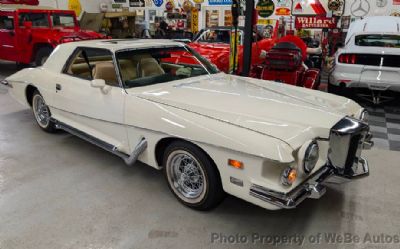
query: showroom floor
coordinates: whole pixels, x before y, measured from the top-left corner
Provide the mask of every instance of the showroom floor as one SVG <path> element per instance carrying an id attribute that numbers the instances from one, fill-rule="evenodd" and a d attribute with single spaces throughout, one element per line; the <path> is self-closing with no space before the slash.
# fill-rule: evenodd
<path id="1" fill-rule="evenodd" d="M 118 158 L 92 145 L 65 133 L 53 135 L 42 132 L 35 123 L 30 110 L 22 107 L 9 96 L 5 87 L 0 86 L 0 249 L 29 248 L 89 248 L 94 249 L 141 248 L 267 248 L 258 240 L 252 241 L 252 236 L 304 236 L 306 248 L 399 248 L 398 244 L 380 242 L 375 244 L 358 243 L 354 245 L 343 242 L 332 243 L 322 239 L 321 244 L 309 242 L 319 234 L 336 233 L 348 233 L 363 238 L 367 235 L 398 235 L 400 220 L 400 190 L 398 186 L 400 153 L 385 149 L 383 140 L 378 142 L 378 147 L 364 153 L 372 168 L 370 177 L 341 186 L 331 186 L 324 197 L 319 200 L 307 200 L 294 210 L 268 211 L 233 197 L 227 197 L 219 207 L 209 212 L 199 212 L 183 207 L 170 193 L 161 172 L 139 163 L 129 168 Z M 388 133 L 397 127 L 398 119 L 388 110 L 383 114 L 377 109 L 373 119 L 378 128 L 374 128 L 375 132 L 386 133 L 381 124 L 384 116 Z M 16 70 L 13 64 L 0 62 L 0 79 Z M 232 245 L 222 236 L 241 236 L 248 239 Z M 297 244 L 287 242 L 281 248 L 298 248 Z"/>

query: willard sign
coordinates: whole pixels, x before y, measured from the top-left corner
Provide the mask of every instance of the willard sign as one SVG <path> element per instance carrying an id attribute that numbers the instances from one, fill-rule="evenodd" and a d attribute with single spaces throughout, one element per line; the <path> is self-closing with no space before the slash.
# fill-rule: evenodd
<path id="1" fill-rule="evenodd" d="M 332 18 L 313 16 L 297 16 L 295 20 L 295 28 L 298 29 L 303 29 L 307 28 L 314 29 L 320 29 L 325 28 L 332 29 L 337 28 L 337 20 L 336 18 Z"/>

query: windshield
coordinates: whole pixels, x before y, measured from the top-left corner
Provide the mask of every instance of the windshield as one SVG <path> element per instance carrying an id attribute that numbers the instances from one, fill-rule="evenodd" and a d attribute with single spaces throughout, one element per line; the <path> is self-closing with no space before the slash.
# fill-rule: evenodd
<path id="1" fill-rule="evenodd" d="M 372 34 L 370 35 L 359 35 L 355 37 L 355 43 L 357 46 L 374 47 L 385 47 L 400 48 L 400 36 L 398 35 L 384 35 Z"/>
<path id="2" fill-rule="evenodd" d="M 217 68 L 190 48 L 186 47 L 171 47 L 167 48 L 154 48 L 148 49 L 132 50 L 117 52 L 116 56 L 122 79 L 126 88 L 140 87 L 150 85 L 168 82 L 188 78 L 204 75 L 214 74 L 219 72 Z"/>
<path id="3" fill-rule="evenodd" d="M 198 39 L 197 41 L 199 42 L 216 43 L 224 43 L 229 44 L 230 42 L 230 30 L 207 30 L 203 32 L 203 33 Z"/>
<path id="4" fill-rule="evenodd" d="M 57 13 L 51 15 L 51 19 L 53 27 L 75 27 L 75 19 L 73 15 L 71 14 L 65 14 Z"/>

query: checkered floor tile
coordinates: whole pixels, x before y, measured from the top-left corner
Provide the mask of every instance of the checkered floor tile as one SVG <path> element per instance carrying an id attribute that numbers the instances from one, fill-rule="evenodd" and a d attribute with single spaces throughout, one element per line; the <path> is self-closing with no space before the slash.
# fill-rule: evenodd
<path id="1" fill-rule="evenodd" d="M 366 107 L 370 114 L 369 120 L 370 128 L 374 137 L 373 140 L 377 148 L 388 149 L 396 151 L 400 151 L 400 105 L 398 106 L 390 106 L 380 107 L 366 106 Z"/>
<path id="2" fill-rule="evenodd" d="M 370 115 L 369 120 L 370 128 L 373 135 L 374 147 L 377 148 L 395 151 L 400 151 L 400 100 L 395 100 L 380 106 L 373 106 L 372 104 L 360 102 L 360 100 L 356 100 L 357 102 L 368 110 Z M 327 88 L 327 73 L 323 72 L 321 79 L 321 83 L 320 90 L 325 92 Z"/>

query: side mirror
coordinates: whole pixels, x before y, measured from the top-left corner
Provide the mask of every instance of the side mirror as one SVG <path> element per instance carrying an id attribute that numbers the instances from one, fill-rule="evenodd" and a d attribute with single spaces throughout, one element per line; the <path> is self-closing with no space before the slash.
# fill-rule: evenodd
<path id="1" fill-rule="evenodd" d="M 96 88 L 102 89 L 100 90 L 105 94 L 107 94 L 111 89 L 111 87 L 107 85 L 106 84 L 105 80 L 103 79 L 95 79 L 91 81 L 91 87 Z"/>
<path id="2" fill-rule="evenodd" d="M 261 59 L 265 59 L 267 56 L 267 51 L 263 50 L 261 50 L 259 57 Z"/>
<path id="3" fill-rule="evenodd" d="M 27 29 L 33 28 L 31 27 L 33 26 L 31 21 L 25 21 L 24 23 L 23 21 L 23 26 Z"/>
<path id="4" fill-rule="evenodd" d="M 95 88 L 104 88 L 106 85 L 105 80 L 101 79 L 95 79 L 91 81 L 91 86 Z"/>

